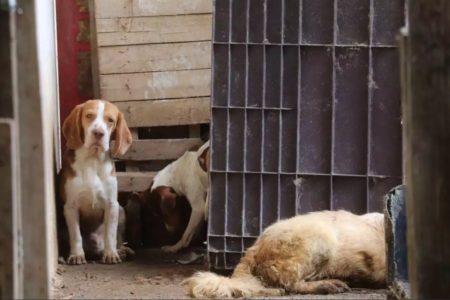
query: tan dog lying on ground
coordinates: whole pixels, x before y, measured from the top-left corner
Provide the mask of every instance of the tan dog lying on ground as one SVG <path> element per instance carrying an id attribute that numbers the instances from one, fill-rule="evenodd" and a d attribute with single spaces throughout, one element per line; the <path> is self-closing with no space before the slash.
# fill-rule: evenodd
<path id="1" fill-rule="evenodd" d="M 285 220 L 280 221 L 268 227 L 258 239 L 253 246 L 248 249 L 230 278 L 223 277 L 209 272 L 200 272 L 183 282 L 192 297 L 224 298 L 266 296 L 277 296 L 287 293 L 314 294 L 338 293 L 350 290 L 347 284 L 340 280 L 371 283 L 376 284 L 383 284 L 386 276 L 385 255 L 384 216 L 378 213 L 371 213 L 360 216 L 344 211 L 322 211 L 298 216 Z"/>
<path id="2" fill-rule="evenodd" d="M 121 247 L 121 241 L 125 223 L 125 214 L 118 202 L 118 190 L 113 159 L 110 150 L 110 138 L 115 137 L 113 155 L 123 155 L 128 149 L 132 142 L 132 137 L 122 114 L 116 106 L 107 101 L 99 100 L 91 100 L 75 107 L 64 122 L 62 130 L 67 142 L 67 150 L 64 155 L 62 168 L 58 177 L 60 197 L 63 202 L 58 203 L 59 210 L 63 210 L 68 232 L 70 244 L 70 251 L 67 263 L 72 264 L 81 264 L 86 263 L 85 250 L 92 256 L 101 255 L 103 263 L 121 263 L 117 246 Z M 61 245 L 64 240 L 64 235 L 60 233 L 60 252 L 64 252 Z"/>

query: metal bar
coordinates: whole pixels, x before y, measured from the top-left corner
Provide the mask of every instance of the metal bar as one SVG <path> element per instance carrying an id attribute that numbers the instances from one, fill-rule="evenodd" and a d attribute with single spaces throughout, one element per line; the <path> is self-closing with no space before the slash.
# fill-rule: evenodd
<path id="1" fill-rule="evenodd" d="M 307 1 L 275 0 L 216 0 L 220 17 L 213 22 L 229 22 L 215 25 L 213 65 L 212 134 L 220 133 L 215 124 L 225 127 L 227 142 L 212 139 L 213 152 L 226 143 L 224 150 L 219 154 L 213 153 L 213 166 L 222 167 L 213 170 L 212 176 L 222 176 L 212 181 L 212 191 L 225 191 L 225 196 L 217 195 L 219 202 L 225 199 L 225 210 L 212 205 L 209 234 L 224 238 L 224 249 L 210 255 L 216 268 L 231 268 L 236 259 L 238 245 L 244 250 L 253 240 L 245 237 L 256 237 L 273 221 L 301 212 L 325 209 L 346 209 L 356 212 L 382 209 L 378 198 L 402 178 L 393 167 L 378 167 L 376 172 L 371 172 L 372 146 L 376 141 L 372 138 L 374 126 L 391 140 L 397 138 L 389 132 L 399 117 L 391 103 L 398 101 L 395 91 L 396 84 L 381 80 L 376 90 L 370 87 L 374 76 L 391 68 L 395 59 L 390 53 L 397 47 L 392 42 L 392 28 L 396 28 L 400 16 L 396 11 L 398 3 L 390 1 L 322 0 Z M 394 161 L 400 157 L 377 152 L 376 158 Z M 374 104 L 385 105 L 386 113 L 373 114 Z M 398 153 L 401 147 L 394 142 L 389 152 Z M 388 127 L 378 127 L 378 119 L 386 121 Z M 242 223 L 233 224 L 241 212 Z M 238 232 L 236 224 L 241 228 L 241 236 L 235 236 Z M 233 202 L 241 196 L 242 205 Z M 221 233 L 213 231 L 222 227 L 226 230 Z M 354 136 L 345 131 L 348 126 Z M 388 98 L 378 103 L 374 100 Z"/>
<path id="2" fill-rule="evenodd" d="M 369 61 L 368 65 L 369 69 L 368 74 L 369 72 L 368 81 L 368 108 L 367 113 L 368 111 L 367 126 L 367 147 L 366 174 L 369 174 L 370 170 L 371 150 L 371 132 L 372 112 L 371 107 L 372 109 L 372 97 L 373 89 L 372 84 L 373 80 L 373 65 L 372 67 L 373 61 L 372 57 L 373 53 L 372 51 L 373 39 L 373 29 L 374 9 L 374 5 L 373 0 L 370 0 L 369 27 Z M 369 199 L 370 201 L 369 192 L 370 187 L 369 184 L 369 177 L 367 177 L 366 182 L 366 209 L 368 210 L 370 206 Z"/>

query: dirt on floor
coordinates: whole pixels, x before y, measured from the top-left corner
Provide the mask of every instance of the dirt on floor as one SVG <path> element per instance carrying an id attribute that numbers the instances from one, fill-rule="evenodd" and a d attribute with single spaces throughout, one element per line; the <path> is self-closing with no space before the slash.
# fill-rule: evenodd
<path id="1" fill-rule="evenodd" d="M 208 269 L 201 257 L 194 256 L 190 251 L 176 255 L 164 254 L 155 249 L 146 249 L 138 252 L 134 260 L 117 265 L 106 265 L 92 262 L 85 265 L 75 266 L 60 264 L 58 268 L 58 273 L 55 283 L 54 298 L 61 299 L 114 299 L 188 299 L 180 283 L 196 271 Z M 285 299 L 386 299 L 386 290 L 370 290 L 358 289 L 348 293 L 333 295 L 316 295 L 286 296 Z M 189 264 L 183 264 L 195 259 L 199 258 Z"/>

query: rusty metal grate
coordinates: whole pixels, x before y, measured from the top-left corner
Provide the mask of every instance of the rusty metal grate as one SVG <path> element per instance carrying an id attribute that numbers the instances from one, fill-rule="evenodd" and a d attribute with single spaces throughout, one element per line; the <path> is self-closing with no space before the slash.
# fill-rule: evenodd
<path id="1" fill-rule="evenodd" d="M 359 213 L 383 210 L 383 194 L 401 182 L 401 139 L 399 67 L 395 36 L 404 21 L 404 1 L 380 0 L 216 0 L 214 12 L 212 117 L 211 128 L 211 198 L 208 234 L 208 250 L 211 267 L 215 269 L 230 269 L 238 262 L 243 252 L 267 226 L 278 219 L 306 212 L 325 209 L 345 209 Z"/>

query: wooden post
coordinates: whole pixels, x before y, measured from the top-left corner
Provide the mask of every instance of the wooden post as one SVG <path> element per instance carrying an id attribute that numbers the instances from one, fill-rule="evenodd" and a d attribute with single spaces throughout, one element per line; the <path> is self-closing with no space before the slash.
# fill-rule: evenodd
<path id="1" fill-rule="evenodd" d="M 0 76 L 2 82 L 0 92 L 0 251 L 0 298 L 32 298 L 45 299 L 51 297 L 50 282 L 56 270 L 57 255 L 56 244 L 54 197 L 54 161 L 53 152 L 57 102 L 56 58 L 54 28 L 54 0 L 43 0 L 37 1 L 23 0 L 11 1 L 9 5 L 5 5 L 5 1 L 0 0 L 1 45 Z"/>
<path id="2" fill-rule="evenodd" d="M 22 269 L 18 250 L 21 243 L 18 229 L 19 221 L 18 201 L 19 201 L 17 186 L 17 168 L 18 156 L 14 151 L 17 145 L 18 139 L 14 136 L 16 131 L 17 125 L 14 120 L 0 119 L 0 176 L 3 180 L 0 180 L 0 298 L 7 299 L 19 298 L 23 297 L 21 275 Z"/>
<path id="3" fill-rule="evenodd" d="M 19 156 L 18 119 L 16 114 L 17 104 L 12 73 L 13 69 L 12 54 L 16 49 L 15 42 L 10 38 L 15 36 L 15 12 L 10 10 L 9 2 L 0 0 L 0 43 L 1 47 L 0 52 L 0 100 L 0 211 L 0 299 L 23 298 L 23 282 L 22 278 L 23 270 L 21 244 L 22 246 L 21 231 L 19 164 Z"/>
<path id="4" fill-rule="evenodd" d="M 11 240 L 18 260 L 13 262 L 13 274 L 18 273 L 13 284 L 15 288 L 13 296 L 17 298 L 36 298 L 43 299 L 51 297 L 50 282 L 56 270 L 57 255 L 56 250 L 56 234 L 54 200 L 54 129 L 57 101 L 56 57 L 54 27 L 54 0 L 35 1 L 17 0 L 16 7 L 11 7 L 11 46 L 12 84 L 14 109 L 13 122 L 11 138 L 17 141 L 17 146 L 12 145 L 12 158 L 17 157 L 17 163 L 13 160 L 12 170 L 19 175 L 12 177 L 17 180 L 12 200 L 17 208 L 19 217 L 12 216 L 13 228 L 21 228 L 14 231 Z"/>
<path id="5" fill-rule="evenodd" d="M 410 281 L 412 289 L 412 298 L 419 299 L 447 298 L 450 294 L 450 0 L 411 0 L 409 12 L 410 34 L 407 51 L 408 69 L 406 92 L 407 97 L 403 113 L 406 136 L 405 144 L 408 223 L 408 248 Z"/>

